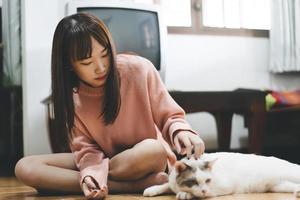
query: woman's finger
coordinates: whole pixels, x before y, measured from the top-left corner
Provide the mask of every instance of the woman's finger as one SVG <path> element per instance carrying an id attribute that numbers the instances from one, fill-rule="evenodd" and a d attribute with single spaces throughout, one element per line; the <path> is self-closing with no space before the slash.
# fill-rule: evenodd
<path id="1" fill-rule="evenodd" d="M 84 181 L 87 185 L 90 190 L 93 189 L 97 189 L 97 187 L 94 182 L 92 178 L 93 177 L 89 177 L 89 176 L 85 178 Z"/>
<path id="2" fill-rule="evenodd" d="M 181 148 L 178 138 L 178 134 L 176 137 L 175 135 L 174 142 L 175 148 L 178 154 L 181 152 Z"/>
<path id="3" fill-rule="evenodd" d="M 95 199 L 103 199 L 107 196 L 108 192 L 107 188 L 105 188 L 107 187 L 103 188 L 99 190 L 97 190 L 97 192 L 94 196 Z"/>
<path id="4" fill-rule="evenodd" d="M 85 196 L 85 197 L 89 198 L 93 196 L 92 192 L 90 191 L 86 183 L 84 181 L 82 184 L 82 189 Z"/>
<path id="5" fill-rule="evenodd" d="M 93 190 L 93 196 L 89 199 L 98 200 L 103 199 L 102 194 L 101 196 L 101 192 L 98 188 L 97 190 Z"/>
<path id="6" fill-rule="evenodd" d="M 194 156 L 196 159 L 200 158 L 200 157 L 204 152 L 204 147 L 205 149 L 204 144 L 201 140 L 200 142 L 197 142 L 193 144 L 194 146 Z"/>
<path id="7" fill-rule="evenodd" d="M 179 138 L 179 142 L 182 142 L 184 144 L 186 151 L 187 157 L 190 158 L 192 153 L 192 145 L 189 138 L 186 134 L 183 134 L 178 136 Z"/>
<path id="8" fill-rule="evenodd" d="M 192 134 L 193 135 L 189 135 L 189 137 L 194 149 L 194 156 L 197 160 L 203 153 L 205 148 L 204 146 L 204 143 L 200 137 L 198 135 Z"/>

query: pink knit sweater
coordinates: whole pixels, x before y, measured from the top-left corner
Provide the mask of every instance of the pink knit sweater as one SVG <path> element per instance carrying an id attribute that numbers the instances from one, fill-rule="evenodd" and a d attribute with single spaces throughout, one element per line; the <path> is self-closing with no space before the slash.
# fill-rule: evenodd
<path id="1" fill-rule="evenodd" d="M 75 115 L 75 124 L 73 130 L 73 139 L 70 145 L 75 157 L 75 161 L 77 166 L 80 171 L 80 184 L 82 184 L 83 178 L 87 176 L 91 176 L 96 180 L 100 187 L 107 186 L 107 181 L 109 165 L 109 159 L 121 152 L 132 147 L 143 140 L 151 138 L 156 139 L 162 143 L 166 149 L 170 157 L 175 155 L 169 148 L 174 146 L 173 141 L 173 133 L 178 130 L 188 130 L 195 133 L 184 119 L 185 112 L 180 108 L 168 93 L 162 82 L 158 73 L 150 61 L 138 56 L 121 54 L 117 56 L 117 68 L 120 74 L 121 84 L 120 90 L 121 96 L 121 105 L 119 114 L 115 121 L 112 125 L 105 126 L 100 117 L 103 93 L 103 87 L 99 88 L 93 88 L 81 83 L 79 89 L 78 93 L 74 93 Z"/>

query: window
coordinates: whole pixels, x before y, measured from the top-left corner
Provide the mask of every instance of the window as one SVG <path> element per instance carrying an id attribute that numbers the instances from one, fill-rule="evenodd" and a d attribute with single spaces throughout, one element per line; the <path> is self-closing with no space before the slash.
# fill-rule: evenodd
<path id="1" fill-rule="evenodd" d="M 270 0 L 202 0 L 202 7 L 203 25 L 207 27 L 233 28 L 241 29 L 242 28 L 249 29 L 253 29 L 270 30 Z"/>
<path id="2" fill-rule="evenodd" d="M 191 27 L 192 25 L 192 19 L 191 17 L 192 13 L 191 4 L 191 0 L 130 0 L 137 3 L 148 4 L 156 4 L 161 6 L 163 10 L 165 23 L 166 23 L 168 27 Z"/>
<path id="3" fill-rule="evenodd" d="M 168 27 L 168 32 L 173 33 L 202 34 L 225 35 L 235 35 L 267 37 L 270 26 L 270 0 L 131 0 L 140 3 L 157 4 L 161 5 L 165 14 L 164 18 Z"/>
<path id="4" fill-rule="evenodd" d="M 164 18 L 166 22 L 167 26 L 174 27 L 190 27 L 192 26 L 191 15 L 191 1 L 189 0 L 163 0 L 159 2 L 161 6 L 164 11 Z"/>

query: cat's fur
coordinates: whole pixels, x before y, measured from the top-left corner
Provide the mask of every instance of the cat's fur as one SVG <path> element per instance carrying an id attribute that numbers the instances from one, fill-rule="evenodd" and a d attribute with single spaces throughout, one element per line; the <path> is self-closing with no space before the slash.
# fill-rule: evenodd
<path id="1" fill-rule="evenodd" d="M 300 166 L 278 158 L 261 156 L 250 154 L 246 154 L 221 152 L 219 153 L 206 153 L 202 155 L 200 159 L 196 160 L 194 158 L 188 159 L 185 158 L 176 162 L 174 169 L 170 173 L 169 178 L 169 182 L 162 185 L 153 186 L 148 188 L 144 191 L 144 196 L 155 196 L 173 191 L 176 195 L 177 199 L 190 199 L 196 197 L 204 198 L 209 197 L 241 193 L 283 192 L 289 192 L 299 196 L 300 184 Z"/>

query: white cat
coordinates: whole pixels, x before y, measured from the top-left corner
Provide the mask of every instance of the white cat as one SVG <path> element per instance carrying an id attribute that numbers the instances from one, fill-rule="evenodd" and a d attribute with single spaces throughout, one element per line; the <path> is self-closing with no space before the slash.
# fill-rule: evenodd
<path id="1" fill-rule="evenodd" d="M 196 160 L 193 158 L 189 159 L 185 158 L 176 162 L 174 169 L 171 172 L 169 176 L 169 182 L 162 185 L 158 185 L 147 188 L 144 192 L 143 196 L 154 196 L 166 193 L 172 192 L 176 193 L 177 199 L 191 199 L 195 197 L 205 198 L 210 197 L 242 193 L 284 192 L 293 193 L 299 197 L 300 185 L 300 166 L 278 158 L 272 157 L 260 156 L 252 154 L 246 154 L 221 152 L 219 153 L 206 153 L 202 155 L 200 159 Z"/>

